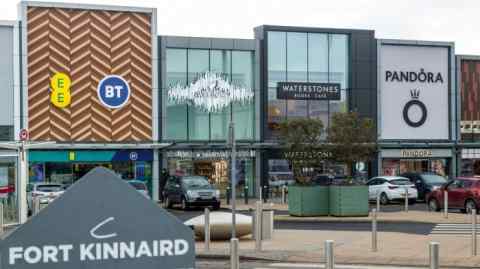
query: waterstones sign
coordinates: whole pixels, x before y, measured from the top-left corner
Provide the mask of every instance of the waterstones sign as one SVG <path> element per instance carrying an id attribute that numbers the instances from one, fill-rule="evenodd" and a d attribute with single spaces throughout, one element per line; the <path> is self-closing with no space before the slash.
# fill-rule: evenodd
<path id="1" fill-rule="evenodd" d="M 298 82 L 279 82 L 277 86 L 277 99 L 294 100 L 341 100 L 341 87 L 339 83 L 320 83 Z"/>

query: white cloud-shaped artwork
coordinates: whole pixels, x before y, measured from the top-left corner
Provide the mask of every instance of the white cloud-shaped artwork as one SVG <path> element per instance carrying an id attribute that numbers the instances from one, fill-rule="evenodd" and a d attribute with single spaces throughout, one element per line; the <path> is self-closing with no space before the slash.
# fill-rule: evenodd
<path id="1" fill-rule="evenodd" d="M 217 112 L 222 110 L 227 107 L 232 103 L 247 104 L 251 102 L 254 96 L 253 90 L 249 88 L 241 87 L 232 84 L 223 78 L 221 74 L 210 72 L 205 72 L 194 81 L 185 87 L 179 84 L 172 87 L 168 90 L 168 97 L 171 102 L 178 104 L 190 104 L 195 106 L 204 111 L 211 112 Z"/>

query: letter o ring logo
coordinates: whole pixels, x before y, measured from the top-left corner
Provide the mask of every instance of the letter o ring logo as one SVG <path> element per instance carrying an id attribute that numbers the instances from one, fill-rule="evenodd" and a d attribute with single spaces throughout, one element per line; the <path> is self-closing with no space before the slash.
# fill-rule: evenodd
<path id="1" fill-rule="evenodd" d="M 411 100 L 405 104 L 403 111 L 403 117 L 405 121 L 409 126 L 414 127 L 418 127 L 424 124 L 427 118 L 427 109 L 424 103 L 418 100 L 414 99 L 415 100 Z M 422 112 L 422 116 L 419 121 L 415 122 L 412 121 L 409 117 L 408 113 L 411 107 L 416 105 L 416 106 L 420 107 Z"/>

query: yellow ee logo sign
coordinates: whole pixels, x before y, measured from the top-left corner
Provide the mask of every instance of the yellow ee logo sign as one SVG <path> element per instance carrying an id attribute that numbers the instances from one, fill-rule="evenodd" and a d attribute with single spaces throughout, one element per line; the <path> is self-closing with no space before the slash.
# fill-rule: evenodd
<path id="1" fill-rule="evenodd" d="M 67 74 L 61 73 L 56 73 L 51 79 L 50 83 L 52 90 L 50 99 L 52 104 L 60 108 L 64 108 L 68 106 L 71 102 L 71 96 L 70 91 L 71 81 Z"/>

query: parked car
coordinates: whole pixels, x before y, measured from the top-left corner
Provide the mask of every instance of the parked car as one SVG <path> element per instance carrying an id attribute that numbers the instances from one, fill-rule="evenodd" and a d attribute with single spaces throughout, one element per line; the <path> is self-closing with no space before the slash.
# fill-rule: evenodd
<path id="1" fill-rule="evenodd" d="M 163 194 L 165 206 L 166 208 L 170 208 L 176 204 L 180 204 L 182 209 L 184 210 L 194 206 L 212 206 L 214 210 L 218 210 L 221 204 L 220 199 L 220 191 L 207 181 L 209 180 L 202 176 L 183 176 L 179 177 L 175 176 L 168 177 Z"/>
<path id="2" fill-rule="evenodd" d="M 51 183 L 29 183 L 27 186 L 27 204 L 29 212 L 31 213 L 33 208 L 33 199 L 38 197 L 39 199 L 40 206 L 45 205 L 51 202 L 58 197 L 63 194 L 65 190 L 63 184 Z"/>
<path id="3" fill-rule="evenodd" d="M 396 176 L 382 176 L 380 177 L 375 177 L 369 180 L 366 184 L 369 188 L 369 200 L 376 200 L 379 195 L 380 197 L 380 203 L 385 205 L 392 201 L 405 201 L 407 188 L 408 190 L 408 199 L 410 204 L 415 204 L 418 194 L 414 184 L 412 184 L 408 178 Z"/>
<path id="4" fill-rule="evenodd" d="M 150 194 L 149 196 L 148 190 L 146 185 L 143 181 L 137 180 L 128 180 L 130 181 L 126 181 L 141 194 L 148 199 L 150 199 Z"/>
<path id="5" fill-rule="evenodd" d="M 443 185 L 447 183 L 447 179 L 441 176 L 434 173 L 426 173 L 408 172 L 400 175 L 407 178 L 415 185 L 417 189 L 418 195 L 418 200 L 424 200 L 430 192 L 439 188 Z"/>
<path id="6" fill-rule="evenodd" d="M 459 209 L 463 212 L 471 213 L 472 208 L 478 210 L 480 203 L 480 178 L 474 177 L 460 177 L 451 181 L 439 188 L 431 192 L 427 197 L 428 208 L 432 211 L 439 211 L 445 207 L 444 202 L 444 192 L 448 191 L 448 209 Z"/>

